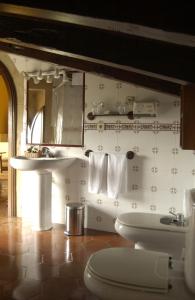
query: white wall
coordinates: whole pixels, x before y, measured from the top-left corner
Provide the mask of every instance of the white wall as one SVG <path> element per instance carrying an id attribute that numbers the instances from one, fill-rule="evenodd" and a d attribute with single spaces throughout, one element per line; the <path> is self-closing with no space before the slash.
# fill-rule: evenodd
<path id="1" fill-rule="evenodd" d="M 130 84 L 120 82 L 89 74 L 86 74 L 85 117 L 85 144 L 84 148 L 70 148 L 58 147 L 52 149 L 59 153 L 78 157 L 74 164 L 69 168 L 53 174 L 53 200 L 52 204 L 53 218 L 53 222 L 58 223 L 64 223 L 64 206 L 67 201 L 80 201 L 84 203 L 86 207 L 86 214 L 85 227 L 110 231 L 114 230 L 114 220 L 118 214 L 129 211 L 142 211 L 156 213 L 167 213 L 171 209 L 176 212 L 181 212 L 183 199 L 184 189 L 193 187 L 195 176 L 195 151 L 185 151 L 181 149 L 179 145 L 180 119 L 180 98 L 154 91 Z M 128 160 L 128 166 L 130 177 L 129 185 L 131 190 L 127 195 L 119 197 L 117 200 L 110 199 L 104 195 L 100 194 L 96 195 L 88 193 L 88 158 L 83 155 L 87 149 L 111 153 L 125 153 L 129 150 L 133 150 L 136 154 L 133 160 Z M 126 116 L 104 117 L 99 117 L 90 122 L 86 116 L 91 110 L 93 101 L 103 101 L 109 110 L 115 108 L 119 102 L 125 103 L 132 95 L 137 100 L 143 100 L 152 99 L 158 101 L 158 117 L 133 120 L 129 120 Z M 103 121 L 106 129 L 102 132 L 97 131 L 97 125 L 99 121 Z M 26 196 L 21 202 L 25 206 Z"/>
<path id="2" fill-rule="evenodd" d="M 180 131 L 180 99 L 176 97 L 129 84 L 123 83 L 89 74 L 86 74 L 86 111 L 85 115 L 92 109 L 92 102 L 102 100 L 109 108 L 116 107 L 118 101 L 125 102 L 129 97 L 134 96 L 136 100 L 153 99 L 158 101 L 158 117 L 135 120 L 129 120 L 126 116 L 104 117 L 99 117 L 90 122 L 85 116 L 85 145 L 84 149 L 68 148 L 55 148 L 67 154 L 81 157 L 66 171 L 64 176 L 55 175 L 53 186 L 53 200 L 54 222 L 63 222 L 63 209 L 65 201 L 82 201 L 86 206 L 86 227 L 103 230 L 112 231 L 115 218 L 118 214 L 129 211 L 141 211 L 167 214 L 170 209 L 176 212 L 181 212 L 182 208 L 184 189 L 193 187 L 195 176 L 195 151 L 185 151 L 181 149 L 179 145 Z M 125 196 L 121 196 L 116 200 L 110 199 L 101 194 L 95 195 L 88 193 L 88 160 L 84 155 L 84 151 L 88 149 L 95 151 L 101 151 L 109 153 L 125 153 L 129 150 L 133 150 L 136 154 L 134 159 L 128 161 L 131 191 Z M 102 132 L 98 132 L 96 124 L 102 120 L 107 128 Z M 62 188 L 61 193 L 57 190 L 60 185 Z"/>
<path id="3" fill-rule="evenodd" d="M 91 111 L 93 102 L 102 100 L 109 108 L 116 107 L 117 102 L 125 102 L 130 96 L 135 96 L 136 100 L 153 99 L 159 102 L 158 110 L 159 114 L 158 118 L 143 119 L 131 121 L 127 117 L 123 116 L 97 118 L 93 121 L 85 120 L 85 148 L 69 148 L 57 147 L 54 151 L 79 157 L 69 169 L 53 174 L 53 222 L 64 223 L 64 204 L 68 201 L 82 201 L 86 206 L 86 227 L 112 231 L 114 220 L 118 214 L 128 211 L 143 211 L 157 213 L 168 213 L 169 209 L 179 212 L 182 210 L 183 193 L 185 188 L 194 187 L 195 171 L 195 151 L 184 151 L 179 147 L 180 115 L 180 99 L 169 95 L 156 92 L 133 85 L 119 82 L 90 74 L 86 74 L 86 114 Z M 88 170 L 88 160 L 84 155 L 86 149 L 111 153 L 125 153 L 129 150 L 133 150 L 136 154 L 135 158 L 128 163 L 131 190 L 129 194 L 114 201 L 101 194 L 97 195 L 89 194 L 87 190 Z M 23 130 L 22 126 L 23 116 L 23 96 L 24 92 L 23 77 L 13 66 L 21 63 L 18 57 L 12 57 L 13 63 L 5 53 L 0 53 L 0 58 L 5 62 L 14 78 L 16 84 L 18 100 L 18 115 L 17 138 L 18 154 L 23 151 L 21 137 Z M 28 207 L 27 203 L 33 201 L 27 187 L 27 192 L 23 193 L 25 187 L 18 171 L 17 191 L 18 213 L 22 215 L 22 209 Z M 99 121 L 104 121 L 106 129 L 102 132 L 98 132 L 97 125 Z M 20 67 L 20 73 L 25 67 L 31 67 L 31 60 L 29 59 Z"/>

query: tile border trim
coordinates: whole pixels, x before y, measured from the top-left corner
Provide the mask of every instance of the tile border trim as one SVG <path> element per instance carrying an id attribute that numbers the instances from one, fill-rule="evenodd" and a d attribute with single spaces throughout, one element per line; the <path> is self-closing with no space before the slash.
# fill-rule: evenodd
<path id="1" fill-rule="evenodd" d="M 156 133 L 160 131 L 167 131 L 172 132 L 176 134 L 180 133 L 180 124 L 177 120 L 171 123 L 161 123 L 157 121 L 155 121 L 151 123 L 142 123 L 138 121 L 133 122 L 135 123 L 119 123 L 121 122 L 113 123 L 104 123 L 104 130 L 124 131 L 129 130 L 129 131 L 133 131 L 137 133 L 141 131 L 150 131 Z M 97 130 L 98 132 L 98 123 L 85 123 L 84 126 L 84 130 Z"/>

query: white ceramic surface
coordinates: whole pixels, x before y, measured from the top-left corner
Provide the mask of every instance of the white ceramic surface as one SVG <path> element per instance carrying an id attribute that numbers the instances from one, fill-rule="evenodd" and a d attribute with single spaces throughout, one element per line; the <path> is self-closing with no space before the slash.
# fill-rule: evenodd
<path id="1" fill-rule="evenodd" d="M 44 157 L 36 158 L 29 158 L 22 156 L 17 156 L 10 158 L 10 165 L 14 168 L 18 170 L 25 171 L 47 170 L 53 170 L 61 168 L 65 168 L 69 166 L 74 162 L 76 158 L 72 157 L 60 157 L 48 158 Z"/>
<path id="2" fill-rule="evenodd" d="M 62 157 L 48 158 L 44 157 L 38 158 L 29 158 L 22 156 L 17 156 L 10 159 L 10 165 L 14 168 L 21 171 L 33 171 L 28 174 L 30 184 L 33 184 L 33 206 L 31 212 L 31 218 L 32 230 L 37 231 L 48 230 L 52 228 L 52 213 L 51 209 L 52 181 L 52 171 L 60 169 L 64 169 L 71 165 L 75 160 L 77 158 L 69 157 Z"/>
<path id="3" fill-rule="evenodd" d="M 31 207 L 31 216 L 32 214 L 31 220 L 32 230 L 35 231 L 39 231 L 48 230 L 52 228 L 51 207 L 51 194 L 52 188 L 51 190 L 52 182 L 52 173 L 44 170 L 45 171 L 34 172 L 30 172 L 33 174 L 30 174 L 31 181 L 34 187 L 33 190 L 33 204 Z"/>
<path id="4" fill-rule="evenodd" d="M 189 225 L 186 232 L 185 251 L 185 260 L 172 260 L 171 267 L 167 267 L 168 257 L 165 256 L 165 260 L 163 263 L 162 258 L 166 253 L 150 251 L 140 250 L 137 257 L 132 257 L 137 253 L 127 248 L 111 248 L 98 251 L 92 254 L 87 263 L 84 273 L 84 281 L 87 288 L 99 298 L 103 300 L 133 299 L 142 300 L 174 300 L 179 299 L 186 300 L 190 300 L 194 299 L 195 288 L 195 260 L 194 256 L 195 244 L 195 189 L 191 190 L 190 199 L 191 211 L 189 217 Z M 156 283 L 156 287 L 166 287 L 163 289 L 154 289 L 154 283 Z M 148 252 L 151 256 L 152 260 L 149 260 L 149 256 L 146 255 Z M 159 282 L 159 278 L 164 281 Z M 142 287 L 142 292 L 139 291 Z M 152 293 L 148 290 L 151 289 Z"/>
<path id="5" fill-rule="evenodd" d="M 116 231 L 123 237 L 128 240 L 133 240 L 135 243 L 135 249 L 142 249 L 168 252 L 172 256 L 175 258 L 180 258 L 182 254 L 185 243 L 185 235 L 187 227 L 185 225 L 184 227 L 173 225 L 165 225 L 160 223 L 160 218 L 163 216 L 159 214 L 141 213 L 127 213 L 123 214 L 116 219 L 115 226 Z M 122 223 L 120 219 L 124 220 Z"/>
<path id="6" fill-rule="evenodd" d="M 175 300 L 179 299 L 186 300 L 194 300 L 194 294 L 189 292 L 188 288 L 186 286 L 185 280 L 183 274 L 183 265 L 182 261 L 174 261 L 175 269 L 169 269 L 169 277 L 171 284 L 174 287 L 166 293 L 162 294 L 162 293 L 139 291 L 135 289 L 127 288 L 118 284 L 110 280 L 102 280 L 102 278 L 96 275 L 96 276 L 92 275 L 88 267 L 86 267 L 84 274 L 84 280 L 85 284 L 90 291 L 100 299 L 103 300 L 135 299 L 138 300 Z M 123 263 L 120 269 L 120 271 L 125 268 Z M 113 263 L 112 268 L 114 269 L 115 260 Z M 115 270 L 115 274 L 119 273 L 117 268 L 117 270 Z M 128 272 L 131 273 L 131 270 Z"/>

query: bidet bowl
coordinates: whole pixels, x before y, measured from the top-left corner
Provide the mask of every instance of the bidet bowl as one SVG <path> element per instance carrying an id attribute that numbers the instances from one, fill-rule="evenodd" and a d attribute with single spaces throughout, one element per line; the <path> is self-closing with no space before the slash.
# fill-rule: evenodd
<path id="1" fill-rule="evenodd" d="M 77 158 L 73 157 L 56 157 L 52 158 L 48 157 L 32 158 L 28 158 L 24 156 L 16 156 L 10 158 L 10 165 L 14 168 L 18 170 L 25 171 L 47 170 L 52 170 L 69 167 L 75 160 Z"/>
<path id="2" fill-rule="evenodd" d="M 143 213 L 125 213 L 120 216 L 116 219 L 115 226 L 116 231 L 123 237 L 128 240 L 134 241 L 135 245 L 135 248 L 165 252 L 169 253 L 171 256 L 179 258 L 181 256 L 182 250 L 185 244 L 185 233 L 187 229 L 187 226 L 178 226 L 173 223 L 167 224 L 162 224 L 160 221 L 161 218 L 170 218 L 170 216 L 164 216 L 159 214 Z"/>

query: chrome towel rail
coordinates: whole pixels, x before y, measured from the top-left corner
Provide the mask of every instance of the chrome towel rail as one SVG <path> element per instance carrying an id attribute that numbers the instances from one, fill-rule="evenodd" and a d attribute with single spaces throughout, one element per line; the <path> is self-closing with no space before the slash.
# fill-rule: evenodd
<path id="1" fill-rule="evenodd" d="M 133 151 L 127 151 L 126 156 L 127 159 L 133 159 L 135 154 Z M 89 157 L 89 153 L 94 151 L 89 149 L 85 151 L 85 156 Z M 108 155 L 108 153 L 105 154 Z"/>

